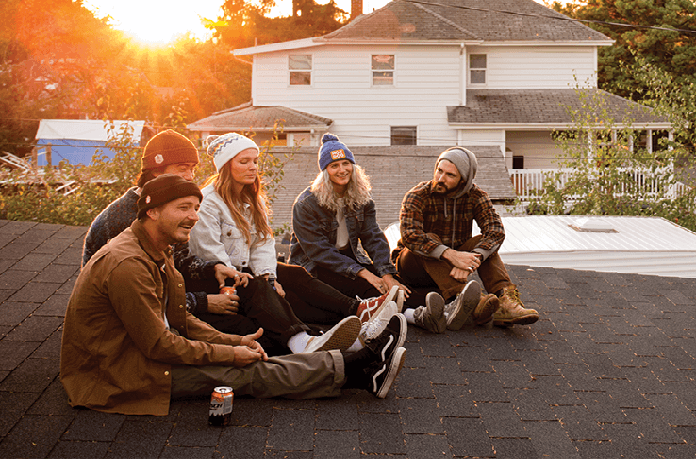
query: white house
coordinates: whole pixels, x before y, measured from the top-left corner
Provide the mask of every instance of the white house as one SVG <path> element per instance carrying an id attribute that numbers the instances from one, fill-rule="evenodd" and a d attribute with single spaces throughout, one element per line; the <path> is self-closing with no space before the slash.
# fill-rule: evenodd
<path id="1" fill-rule="evenodd" d="M 274 120 L 283 119 L 287 145 L 317 146 L 323 132 L 331 131 L 349 146 L 372 147 L 373 151 L 385 152 L 394 146 L 433 147 L 433 154 L 453 145 L 493 149 L 513 176 L 515 171 L 555 168 L 560 151 L 552 141 L 552 130 L 570 127 L 572 121 L 566 107 L 580 107 L 579 87 L 605 99 L 611 112 L 635 114 L 632 125 L 652 135 L 652 131 L 669 129 L 667 121 L 639 109 L 637 104 L 597 89 L 597 53 L 599 46 L 612 46 L 613 40 L 532 0 L 395 0 L 371 14 L 363 15 L 334 32 L 323 36 L 236 50 L 234 55 L 253 58 L 252 102 L 192 123 L 189 128 L 204 134 L 240 130 L 254 130 L 262 140 L 272 128 Z"/>

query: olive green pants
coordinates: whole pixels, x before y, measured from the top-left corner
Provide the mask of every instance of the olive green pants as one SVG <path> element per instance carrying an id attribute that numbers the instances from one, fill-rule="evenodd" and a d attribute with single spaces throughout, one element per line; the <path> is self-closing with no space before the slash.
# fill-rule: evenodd
<path id="1" fill-rule="evenodd" d="M 268 362 L 259 362 L 240 368 L 229 366 L 205 365 L 206 366 L 172 365 L 172 398 L 209 395 L 216 386 L 229 386 L 233 388 L 236 395 L 249 395 L 256 398 L 264 398 L 281 397 L 293 399 L 308 399 L 339 396 L 346 380 L 343 357 L 339 351 L 334 351 L 287 355 L 269 358 Z"/>

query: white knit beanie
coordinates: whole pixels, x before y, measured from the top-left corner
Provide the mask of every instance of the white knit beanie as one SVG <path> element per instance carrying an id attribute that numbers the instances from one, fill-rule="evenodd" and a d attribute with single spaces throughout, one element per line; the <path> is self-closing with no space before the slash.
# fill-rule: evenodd
<path id="1" fill-rule="evenodd" d="M 213 159 L 217 172 L 219 172 L 223 166 L 241 152 L 247 149 L 255 149 L 258 154 L 259 150 L 257 144 L 252 140 L 242 135 L 235 133 L 230 133 L 218 136 L 211 135 L 206 138 L 207 148 L 207 152 Z"/>

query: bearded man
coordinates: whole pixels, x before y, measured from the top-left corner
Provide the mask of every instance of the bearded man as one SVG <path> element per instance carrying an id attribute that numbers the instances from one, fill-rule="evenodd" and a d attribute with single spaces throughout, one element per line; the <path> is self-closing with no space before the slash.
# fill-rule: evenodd
<path id="1" fill-rule="evenodd" d="M 504 326 L 535 323 L 539 318 L 538 311 L 524 307 L 516 286 L 512 283 L 498 251 L 504 240 L 505 234 L 501 218 L 494 208 L 488 194 L 473 182 L 477 169 L 477 160 L 472 152 L 462 147 L 453 147 L 441 153 L 436 163 L 433 180 L 420 183 L 411 189 L 404 197 L 400 214 L 400 227 L 401 237 L 397 247 L 392 254 L 399 276 L 411 287 L 438 288 L 446 302 L 466 288 L 468 277 L 477 272 L 488 294 L 483 294 L 468 323 L 485 324 L 493 320 L 495 326 Z M 472 237 L 472 228 L 474 219 L 481 230 L 481 235 Z"/>

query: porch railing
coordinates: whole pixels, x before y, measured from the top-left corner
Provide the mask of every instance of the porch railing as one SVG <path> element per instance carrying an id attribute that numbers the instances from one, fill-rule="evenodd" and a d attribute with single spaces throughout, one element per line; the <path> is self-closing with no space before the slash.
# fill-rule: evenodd
<path id="1" fill-rule="evenodd" d="M 541 189 L 544 182 L 545 176 L 557 173 L 559 173 L 557 186 L 561 187 L 565 185 L 572 174 L 573 170 L 569 169 L 510 169 L 509 172 L 512 184 L 519 198 L 524 202 L 529 201 L 535 191 Z M 649 194 L 653 194 L 661 190 L 662 185 L 659 180 L 653 177 L 653 173 L 635 169 L 619 169 L 630 177 L 627 182 L 639 187 Z M 689 189 L 683 182 L 677 182 L 672 185 L 665 195 L 672 198 L 680 196 Z M 626 183 L 622 183 L 618 193 L 620 195 L 626 192 Z"/>

